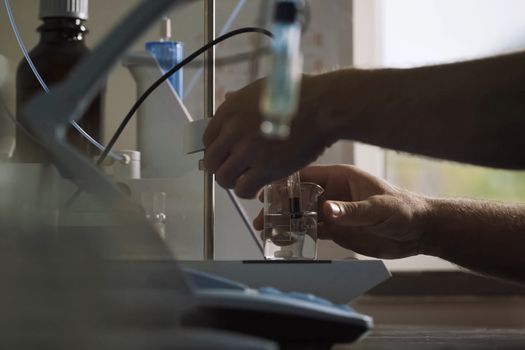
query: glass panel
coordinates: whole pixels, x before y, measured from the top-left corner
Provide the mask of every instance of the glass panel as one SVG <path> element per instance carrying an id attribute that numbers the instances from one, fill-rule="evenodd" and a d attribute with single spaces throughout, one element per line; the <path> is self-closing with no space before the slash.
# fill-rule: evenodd
<path id="1" fill-rule="evenodd" d="M 380 38 L 377 43 L 380 54 L 379 65 L 389 67 L 409 67 L 450 62 L 499 54 L 510 51 L 523 49 L 523 36 L 525 25 L 521 15 L 525 6 L 524 2 L 517 0 L 509 0 L 504 7 L 499 0 L 400 0 L 381 2 L 379 11 L 380 31 Z M 386 167 L 387 179 L 397 185 L 413 190 L 436 196 L 459 196 L 516 201 L 525 199 L 525 173 L 491 169 L 427 159 L 388 151 L 386 155 Z M 395 268 L 404 269 L 438 268 L 451 267 L 440 260 L 428 257 L 416 257 L 388 263 Z"/>
<path id="2" fill-rule="evenodd" d="M 467 165 L 450 162 L 432 160 L 388 151 L 386 155 L 386 171 L 387 179 L 398 186 L 433 196 L 441 196 L 464 197 L 485 199 L 519 201 L 525 201 L 525 172 L 501 170 Z"/>

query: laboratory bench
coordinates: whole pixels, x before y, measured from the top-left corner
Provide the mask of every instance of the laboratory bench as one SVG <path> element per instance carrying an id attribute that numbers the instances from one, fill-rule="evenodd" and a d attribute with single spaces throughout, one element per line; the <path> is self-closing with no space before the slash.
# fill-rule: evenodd
<path id="1" fill-rule="evenodd" d="M 455 327 L 435 326 L 431 327 L 413 326 L 400 326 L 378 325 L 370 335 L 362 342 L 354 345 L 342 345 L 334 347 L 334 350 L 521 350 L 525 349 L 525 326 L 521 329 L 473 328 L 465 327 Z"/>
<path id="2" fill-rule="evenodd" d="M 457 272 L 393 273 L 393 277 L 370 291 L 366 295 L 356 299 L 352 304 L 358 311 L 373 316 L 376 325 L 368 337 L 358 344 L 336 346 L 335 350 L 416 350 L 525 350 L 525 288 L 519 286 L 458 271 Z"/>

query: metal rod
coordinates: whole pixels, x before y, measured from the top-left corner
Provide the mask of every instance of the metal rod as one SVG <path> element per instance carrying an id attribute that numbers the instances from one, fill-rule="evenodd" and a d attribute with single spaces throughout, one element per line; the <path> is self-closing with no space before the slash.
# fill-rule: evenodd
<path id="1" fill-rule="evenodd" d="M 204 250 L 203 255 L 205 260 L 214 260 L 214 226 L 215 204 L 214 174 L 204 171 Z M 211 118 L 215 112 L 215 48 L 213 47 L 207 51 L 205 58 L 204 87 L 204 99 L 205 105 L 204 112 L 205 118 Z M 204 37 L 206 42 L 210 42 L 215 39 L 215 0 L 205 0 L 204 11 Z"/>

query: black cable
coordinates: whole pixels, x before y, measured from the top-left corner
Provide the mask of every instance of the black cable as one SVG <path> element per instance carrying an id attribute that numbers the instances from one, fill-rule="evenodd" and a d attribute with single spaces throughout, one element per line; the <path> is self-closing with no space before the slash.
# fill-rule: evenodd
<path id="1" fill-rule="evenodd" d="M 263 34 L 273 39 L 273 34 L 266 29 L 254 27 L 246 27 L 234 30 L 219 37 L 194 52 L 174 67 L 164 74 L 147 89 L 134 104 L 122 121 L 114 134 L 106 146 L 105 150 L 101 155 L 97 162 L 97 165 L 101 165 L 131 119 L 141 105 L 149 96 L 156 89 L 172 75 L 199 56 L 200 55 L 214 46 L 234 36 L 251 32 Z"/>
<path id="2" fill-rule="evenodd" d="M 215 60 L 217 66 L 223 66 L 251 61 L 253 57 L 257 58 L 258 57 L 266 56 L 270 55 L 272 51 L 270 47 L 260 47 L 259 49 L 249 50 L 251 51 L 242 52 L 226 56 L 217 57 Z M 201 68 L 205 61 L 203 60 L 194 60 L 193 62 L 189 63 L 185 66 L 185 69 L 191 68 L 192 69 Z"/>

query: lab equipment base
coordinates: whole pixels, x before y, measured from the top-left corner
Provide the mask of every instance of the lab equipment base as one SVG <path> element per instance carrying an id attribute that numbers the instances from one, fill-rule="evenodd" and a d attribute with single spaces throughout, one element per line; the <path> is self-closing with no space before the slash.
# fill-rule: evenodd
<path id="1" fill-rule="evenodd" d="M 349 302 L 390 277 L 391 275 L 381 260 L 308 261 L 295 260 L 289 261 L 272 261 L 258 260 L 256 261 L 179 261 L 181 266 L 216 275 L 243 283 L 253 288 L 260 288 L 270 286 L 286 292 L 297 291 L 314 294 L 320 297 L 325 298 L 335 303 L 344 304 Z"/>

